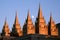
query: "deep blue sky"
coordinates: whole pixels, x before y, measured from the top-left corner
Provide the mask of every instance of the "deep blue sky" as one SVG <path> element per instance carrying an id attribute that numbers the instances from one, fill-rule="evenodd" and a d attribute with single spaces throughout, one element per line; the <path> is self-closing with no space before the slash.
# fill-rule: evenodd
<path id="1" fill-rule="evenodd" d="M 1 32 L 4 24 L 5 18 L 6 16 L 8 24 L 10 29 L 11 30 L 13 26 L 15 18 L 16 10 L 18 11 L 18 17 L 21 27 L 22 27 L 24 23 L 27 16 L 28 10 L 30 10 L 30 17 L 32 17 L 32 14 L 35 18 L 31 20 L 33 20 L 34 23 L 36 18 L 38 14 L 39 2 L 42 9 L 43 15 L 46 21 L 46 23 L 48 23 L 50 16 L 50 12 L 52 12 L 52 16 L 54 21 L 56 22 L 54 23 L 60 23 L 60 0 L 0 0 L 0 32 Z"/>

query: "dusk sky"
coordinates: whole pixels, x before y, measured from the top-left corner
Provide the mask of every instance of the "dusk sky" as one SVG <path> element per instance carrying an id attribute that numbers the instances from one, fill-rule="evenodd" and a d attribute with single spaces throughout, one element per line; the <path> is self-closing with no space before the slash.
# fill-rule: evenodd
<path id="1" fill-rule="evenodd" d="M 39 3 L 40 5 L 41 6 L 43 15 L 46 21 L 46 24 L 48 24 L 50 17 L 50 11 L 52 14 L 53 19 L 57 25 L 57 23 L 60 23 L 60 0 L 0 0 L 0 31 L 1 33 L 4 23 L 6 17 L 10 30 L 11 30 L 13 26 L 15 20 L 16 10 L 18 11 L 18 16 L 19 22 L 22 28 L 23 26 L 24 22 L 25 24 L 25 20 L 27 17 L 28 9 L 30 12 L 30 17 L 31 17 L 34 23 L 38 14 Z M 32 17 L 33 15 L 33 19 Z"/>

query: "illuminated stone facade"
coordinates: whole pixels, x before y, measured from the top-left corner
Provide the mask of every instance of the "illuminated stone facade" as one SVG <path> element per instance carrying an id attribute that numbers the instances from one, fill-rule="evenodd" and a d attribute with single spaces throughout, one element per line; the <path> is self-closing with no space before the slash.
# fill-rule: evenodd
<path id="1" fill-rule="evenodd" d="M 47 39 L 48 38 L 48 39 L 54 39 L 56 38 L 59 39 L 60 37 L 59 34 L 58 34 L 59 32 L 58 32 L 58 29 L 53 19 L 52 19 L 52 15 L 50 15 L 50 20 L 47 26 L 45 19 L 44 19 L 44 16 L 42 15 L 42 8 L 39 6 L 38 15 L 35 22 L 35 25 L 33 24 L 32 19 L 30 18 L 30 13 L 28 9 L 28 14 L 22 29 L 22 30 L 18 20 L 17 11 L 16 11 L 15 21 L 14 21 L 14 24 L 13 24 L 12 31 L 10 31 L 8 25 L 5 19 L 5 22 L 2 30 L 1 36 L 5 36 L 5 37 L 2 37 L 2 38 L 5 38 L 6 36 L 9 36 L 10 37 L 10 39 L 13 37 L 13 38 L 15 40 L 14 38 L 16 38 L 16 37 L 21 37 L 17 39 L 23 39 L 23 40 L 27 39 L 27 38 L 31 40 L 31 39 L 34 39 L 35 40 L 36 37 L 36 40 L 38 39 L 45 39 L 45 38 Z M 30 39 L 30 38 L 32 38 Z M 31 36 L 30 36 L 31 35 Z M 7 38 L 6 38 L 7 39 Z"/>

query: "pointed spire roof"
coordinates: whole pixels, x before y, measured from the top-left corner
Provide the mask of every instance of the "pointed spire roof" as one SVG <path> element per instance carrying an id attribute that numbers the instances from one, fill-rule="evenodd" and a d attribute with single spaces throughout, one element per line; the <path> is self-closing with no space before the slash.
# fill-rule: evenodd
<path id="1" fill-rule="evenodd" d="M 42 9 L 40 5 L 39 3 L 39 5 L 38 16 L 37 16 L 35 24 L 36 29 L 36 33 L 43 34 L 44 35 L 48 35 L 48 31 L 46 30 L 48 30 L 46 24 L 44 17 L 42 14 Z M 43 33 L 42 31 L 43 28 Z M 38 31 L 37 29 L 38 27 Z"/>
<path id="2" fill-rule="evenodd" d="M 15 22 L 14 24 L 19 24 L 17 13 L 17 11 L 16 11 Z"/>
<path id="3" fill-rule="evenodd" d="M 8 26 L 6 18 L 5 19 L 4 26 Z"/>
<path id="4" fill-rule="evenodd" d="M 50 17 L 49 28 L 51 30 L 51 34 L 49 35 L 52 35 L 57 36 L 58 34 L 58 30 L 54 21 L 52 17 L 52 13 L 50 13 Z"/>
<path id="5" fill-rule="evenodd" d="M 44 17 L 42 14 L 42 9 L 40 5 L 39 3 L 39 6 L 38 15 L 37 19 L 38 17 L 38 21 L 41 21 L 37 23 L 40 23 L 42 22 L 46 24 Z"/>
<path id="6" fill-rule="evenodd" d="M 52 15 L 52 11 L 50 14 L 50 22 L 53 22 Z"/>
<path id="7" fill-rule="evenodd" d="M 28 13 L 26 21 L 23 27 L 23 33 L 26 34 L 35 34 L 35 29 L 32 21 L 30 17 L 30 13 L 28 9 Z M 25 30 L 26 29 L 28 30 Z"/>
<path id="8" fill-rule="evenodd" d="M 22 32 L 21 27 L 18 20 L 17 11 L 16 12 L 15 20 L 12 30 L 12 32 L 14 36 L 22 36 Z"/>
<path id="9" fill-rule="evenodd" d="M 27 20 L 30 20 L 30 13 L 28 9 L 28 11 Z"/>
<path id="10" fill-rule="evenodd" d="M 42 9 L 40 5 L 39 3 L 39 5 L 38 16 L 39 17 L 41 18 L 42 16 Z"/>
<path id="11" fill-rule="evenodd" d="M 5 20 L 4 25 L 2 31 L 2 36 L 10 36 L 9 32 L 10 34 L 10 32 L 6 19 L 5 17 Z M 7 32 L 7 30 L 8 30 L 8 31 Z"/>

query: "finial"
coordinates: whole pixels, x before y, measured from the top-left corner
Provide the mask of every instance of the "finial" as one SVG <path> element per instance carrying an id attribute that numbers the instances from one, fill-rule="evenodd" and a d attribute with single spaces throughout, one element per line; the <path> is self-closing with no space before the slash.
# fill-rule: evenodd
<path id="1" fill-rule="evenodd" d="M 8 25 L 7 22 L 6 16 L 5 19 L 4 25 Z"/>
<path id="2" fill-rule="evenodd" d="M 39 5 L 38 16 L 38 17 L 42 17 L 42 9 L 40 5 L 39 3 Z"/>
<path id="3" fill-rule="evenodd" d="M 41 10 L 41 6 L 39 2 L 39 10 Z"/>
<path id="4" fill-rule="evenodd" d="M 50 21 L 52 21 L 52 12 L 50 12 Z"/>
<path id="5" fill-rule="evenodd" d="M 30 13 L 28 9 L 28 13 L 27 17 L 31 16 L 30 15 Z"/>
<path id="6" fill-rule="evenodd" d="M 52 19 L 52 12 L 50 12 L 50 19 Z"/>
<path id="7" fill-rule="evenodd" d="M 28 9 L 28 11 L 27 20 L 30 19 L 30 13 Z"/>
<path id="8" fill-rule="evenodd" d="M 52 12 L 50 12 L 50 17 L 52 17 Z"/>
<path id="9" fill-rule="evenodd" d="M 40 10 L 40 2 L 39 4 L 39 12 Z"/>
<path id="10" fill-rule="evenodd" d="M 17 16 L 18 11 L 16 9 L 16 18 Z"/>
<path id="11" fill-rule="evenodd" d="M 5 24 L 3 25 L 5 25 L 7 20 L 5 16 Z"/>

